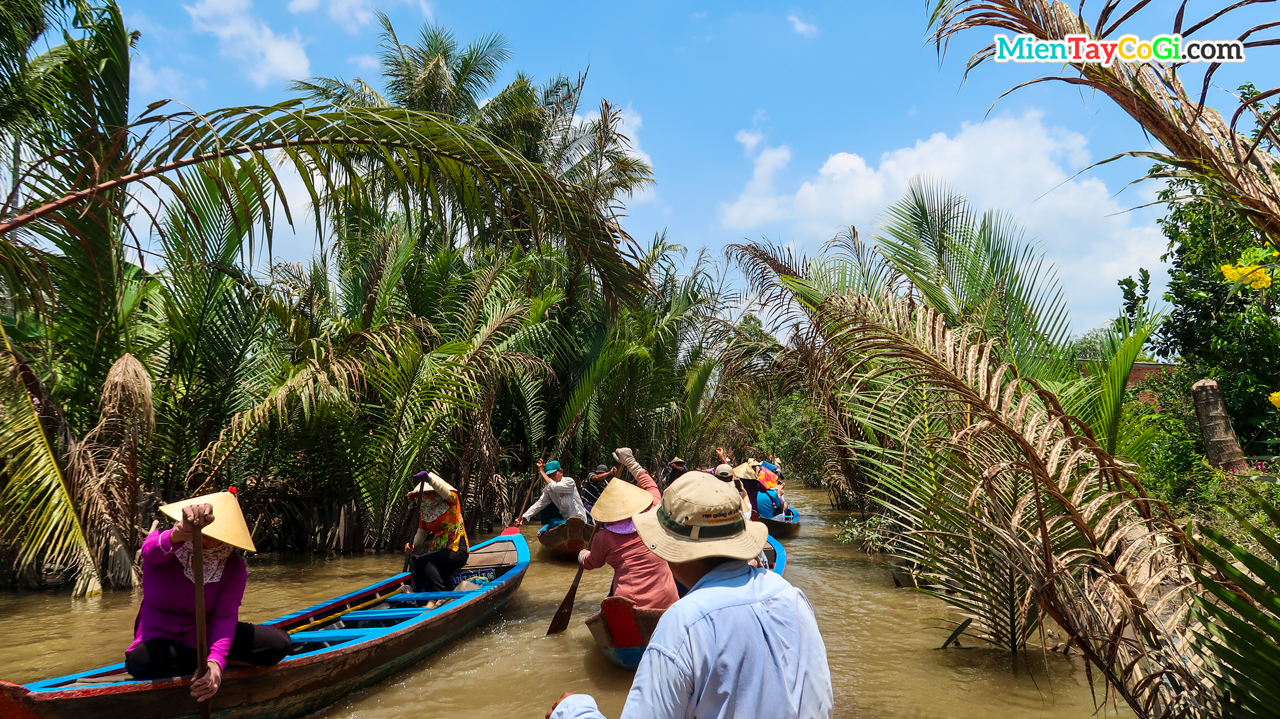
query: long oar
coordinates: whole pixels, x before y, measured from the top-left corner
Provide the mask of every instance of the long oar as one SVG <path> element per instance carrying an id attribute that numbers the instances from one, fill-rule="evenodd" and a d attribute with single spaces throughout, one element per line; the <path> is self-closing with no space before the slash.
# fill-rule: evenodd
<path id="1" fill-rule="evenodd" d="M 195 585 L 195 608 L 197 664 L 192 683 L 198 680 L 207 672 L 208 648 L 205 607 L 202 530 L 200 526 L 193 523 L 192 548 L 192 573 Z M 211 719 L 211 697 L 201 703 L 201 714 L 204 719 Z"/>
<path id="2" fill-rule="evenodd" d="M 577 590 L 584 571 L 584 567 L 580 562 L 576 575 L 547 632 L 547 636 L 565 631 L 570 621 Z"/>

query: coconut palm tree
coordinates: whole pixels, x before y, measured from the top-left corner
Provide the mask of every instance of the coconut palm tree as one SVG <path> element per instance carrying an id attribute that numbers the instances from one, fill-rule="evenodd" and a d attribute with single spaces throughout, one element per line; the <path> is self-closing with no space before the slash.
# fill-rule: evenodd
<path id="1" fill-rule="evenodd" d="M 46 81 L 70 101 L 44 104 L 24 129 L 24 173 L 0 211 L 0 241 L 9 255 L 31 257 L 49 287 L 45 303 L 5 328 L 9 357 L 3 435 L 26 459 L 7 463 L 0 499 L 0 523 L 18 547 L 21 567 L 71 563 L 89 589 L 99 576 L 127 586 L 127 573 L 109 571 L 115 537 L 138 537 L 134 527 L 122 535 L 108 518 L 140 515 L 121 506 L 90 512 L 95 505 L 157 501 L 101 487 L 137 484 L 130 460 L 82 444 L 90 438 L 115 438 L 144 452 L 143 466 L 155 469 L 163 481 L 150 486 L 165 493 L 198 487 L 236 463 L 263 425 L 274 420 L 307 420 L 313 407 L 338 413 L 363 377 L 361 361 L 327 349 L 291 304 L 272 294 L 282 290 L 253 278 L 252 261 L 277 220 L 291 218 L 279 180 L 279 160 L 289 164 L 305 180 L 320 231 L 349 206 L 377 206 L 412 217 L 447 207 L 436 223 L 476 229 L 508 225 L 510 210 L 519 209 L 521 225 L 535 237 L 554 236 L 608 283 L 609 293 L 633 302 L 642 277 L 617 252 L 626 237 L 591 197 L 476 129 L 435 115 L 382 107 L 309 107 L 295 100 L 271 107 L 231 108 L 198 115 L 156 104 L 134 119 L 128 116 L 129 53 L 135 40 L 114 1 L 78 8 L 74 21 L 81 32 L 51 52 L 60 59 Z M 105 388 L 123 358 L 133 357 L 152 374 L 161 374 L 161 431 L 151 453 L 141 432 L 111 429 L 122 423 L 137 429 L 138 419 L 119 419 Z M 150 227 L 160 238 L 165 276 L 146 271 L 127 246 Z M 285 369 L 262 345 L 264 326 L 286 319 L 285 334 L 299 339 Z M 393 303 L 365 307 L 358 318 L 343 316 L 344 335 L 367 341 L 360 326 L 382 326 L 375 318 L 396 316 Z M 459 377 L 445 370 L 455 361 L 424 350 L 432 377 Z M 421 399 L 429 404 L 451 392 L 428 382 Z M 381 278 L 386 274 L 352 258 L 352 270 Z M 365 182 L 369 167 L 375 177 L 399 178 L 395 183 Z M 399 262 L 394 252 L 377 262 Z M 18 83 L 10 74 L 0 84 Z"/>

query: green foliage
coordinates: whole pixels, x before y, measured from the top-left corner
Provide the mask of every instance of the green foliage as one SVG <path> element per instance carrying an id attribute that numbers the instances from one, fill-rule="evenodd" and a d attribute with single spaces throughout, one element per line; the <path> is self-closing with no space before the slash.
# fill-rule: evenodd
<path id="1" fill-rule="evenodd" d="M 1159 194 L 1169 208 L 1160 225 L 1170 244 L 1164 259 L 1170 262 L 1169 283 L 1164 299 L 1172 306 L 1154 341 L 1159 355 L 1178 359 L 1196 379 L 1212 378 L 1218 381 L 1234 425 L 1246 454 L 1273 454 L 1280 435 L 1280 415 L 1267 400 L 1269 393 L 1280 389 L 1280 318 L 1270 296 L 1237 286 L 1223 276 L 1221 265 L 1233 265 L 1241 255 L 1264 246 L 1260 232 L 1237 214 L 1207 198 L 1199 185 L 1177 180 Z"/>
<path id="2" fill-rule="evenodd" d="M 1280 669 L 1280 570 L 1280 543 L 1275 540 L 1275 528 L 1280 525 L 1280 510 L 1255 492 L 1247 490 L 1263 520 L 1252 520 L 1234 510 L 1226 510 L 1252 542 L 1252 550 L 1210 527 L 1200 529 L 1208 541 L 1196 543 L 1196 547 L 1216 573 L 1210 573 L 1207 567 L 1193 574 L 1205 594 L 1196 598 L 1199 623 L 1194 632 L 1194 647 L 1213 670 L 1206 675 L 1220 694 L 1225 717 L 1280 717 L 1280 696 L 1275 678 Z"/>
<path id="3" fill-rule="evenodd" d="M 1144 415 L 1142 424 L 1156 431 L 1151 449 L 1142 467 L 1143 484 L 1152 495 L 1178 508 L 1180 512 L 1198 512 L 1206 509 L 1206 497 L 1200 496 L 1199 489 L 1213 480 L 1214 471 L 1205 461 L 1203 439 L 1191 395 L 1190 386 L 1200 378 L 1193 369 L 1184 365 L 1176 365 L 1149 377 L 1136 387 L 1138 394 L 1146 398 L 1144 402 L 1154 403 L 1158 410 Z"/>
<path id="4" fill-rule="evenodd" d="M 618 112 L 605 103 L 599 121 L 574 122 L 582 86 L 557 77 L 537 92 L 524 76 L 483 103 L 508 54 L 497 35 L 461 47 L 446 30 L 428 25 L 418 46 L 401 45 L 384 16 L 386 98 L 371 86 L 319 79 L 302 87 L 309 99 L 263 108 L 228 108 L 197 115 L 153 105 L 136 118 L 128 117 L 129 55 L 135 41 L 114 1 L 80 4 L 70 20 L 35 2 L 1 9 L 22 22 L 0 33 L 0 102 L 23 102 L 30 112 L 0 119 L 0 135 L 23 142 L 10 167 L 16 205 L 0 210 L 0 299 L 15 346 L 0 403 L 0 430 L 9 460 L 0 487 L 1 526 L 23 572 L 38 575 L 45 564 L 72 565 L 88 589 L 96 576 L 119 588 L 132 584 L 132 556 L 159 503 L 236 484 L 261 549 L 323 550 L 332 547 L 339 515 L 356 524 L 364 547 L 392 547 L 404 527 L 405 493 L 414 472 L 436 468 L 460 489 L 469 525 L 513 513 L 533 459 L 554 451 L 582 467 L 624 443 L 651 457 L 698 444 L 717 421 L 717 344 L 703 340 L 726 295 L 700 259 L 689 272 L 678 268 L 680 248 L 660 238 L 634 262 L 619 251 L 629 239 L 617 224 L 622 199 L 652 181 L 650 168 L 631 154 Z M 290 219 L 277 174 L 278 161 L 291 162 L 306 182 L 323 251 L 303 264 L 263 263 L 275 222 Z M 145 233 L 151 219 L 159 270 L 147 271 L 129 261 L 133 233 Z M 159 212 L 130 215 L 136 199 L 163 186 Z M 42 59 L 31 56 L 41 34 L 66 40 Z M 42 83 L 17 75 L 38 65 Z M 39 282 L 24 282 L 23 272 L 36 266 Z"/>
<path id="5" fill-rule="evenodd" d="M 843 544 L 855 544 L 863 551 L 869 553 L 879 553 L 891 549 L 896 530 L 893 521 L 885 515 L 872 515 L 867 517 L 850 516 L 838 525 L 837 539 Z"/>

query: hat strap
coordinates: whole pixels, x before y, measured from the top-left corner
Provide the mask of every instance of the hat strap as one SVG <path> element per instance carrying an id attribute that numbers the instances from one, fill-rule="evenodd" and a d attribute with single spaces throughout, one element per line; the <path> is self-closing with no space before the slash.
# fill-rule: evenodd
<path id="1" fill-rule="evenodd" d="M 732 522 L 717 526 L 689 526 L 676 521 L 661 505 L 656 512 L 660 525 L 667 531 L 696 540 L 705 539 L 711 539 L 737 535 L 745 529 L 745 521 L 739 518 Z"/>

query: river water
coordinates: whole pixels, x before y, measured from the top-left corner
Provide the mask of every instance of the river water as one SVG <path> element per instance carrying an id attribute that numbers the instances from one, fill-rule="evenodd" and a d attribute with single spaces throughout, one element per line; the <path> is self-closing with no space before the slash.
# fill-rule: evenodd
<path id="1" fill-rule="evenodd" d="M 786 543 L 789 557 L 786 577 L 809 595 L 826 643 L 834 687 L 837 718 L 902 717 L 1084 719 L 1094 715 L 1093 697 L 1082 661 L 1036 652 L 1012 665 L 1007 653 L 978 647 L 937 650 L 946 634 L 930 627 L 929 618 L 948 615 L 941 601 L 895 587 L 885 562 L 836 542 L 835 526 L 846 514 L 828 509 L 823 492 L 792 489 L 788 497 L 805 517 L 800 536 Z M 549 638 L 544 634 L 575 572 L 572 563 L 551 561 L 538 550 L 532 526 L 524 528 L 535 558 L 517 595 L 493 621 L 412 668 L 353 695 L 314 716 L 334 719 L 541 717 L 564 691 L 592 693 L 608 717 L 618 717 L 633 675 L 610 666 L 598 652 L 583 621 L 607 593 L 612 576 L 608 568 L 584 574 L 569 631 Z M 5 593 L 0 593 L 0 679 L 23 683 L 123 660 L 123 650 L 130 642 L 138 597 L 120 593 L 75 601 L 60 593 Z M 250 557 L 250 584 L 240 614 L 245 621 L 262 621 L 368 584 L 400 570 L 401 557 L 369 554 L 358 557 Z M 1099 714 L 1115 715 L 1114 706 Z"/>

